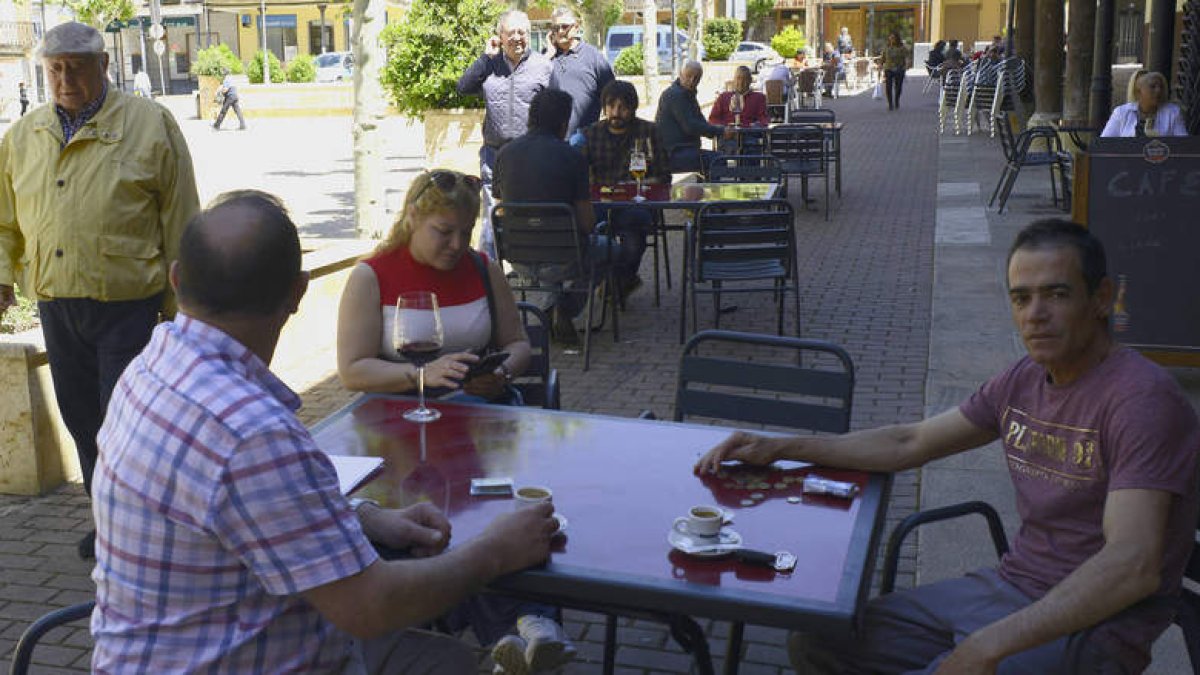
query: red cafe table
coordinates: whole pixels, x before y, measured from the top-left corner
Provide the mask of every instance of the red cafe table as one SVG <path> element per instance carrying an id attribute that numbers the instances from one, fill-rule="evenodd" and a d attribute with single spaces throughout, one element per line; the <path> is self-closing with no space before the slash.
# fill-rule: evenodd
<path id="1" fill-rule="evenodd" d="M 652 615 L 671 624 L 673 635 L 694 657 L 702 673 L 712 672 L 706 639 L 692 616 L 843 636 L 854 633 L 869 590 L 876 547 L 884 519 L 889 481 L 887 475 L 814 468 L 799 464 L 763 469 L 730 465 L 718 476 L 696 478 L 691 468 L 701 454 L 731 433 L 727 428 L 514 407 L 434 402 L 443 418 L 426 426 L 405 421 L 401 414 L 415 402 L 407 397 L 365 395 L 313 428 L 316 443 L 329 454 L 380 456 L 387 460 L 379 476 L 357 493 L 398 508 L 425 499 L 443 510 L 451 520 L 456 542 L 478 536 L 494 517 L 514 507 L 511 498 L 470 496 L 470 480 L 479 477 L 511 477 L 517 486 L 533 484 L 551 487 L 556 508 L 569 522 L 547 565 L 495 580 L 490 589 L 562 606 L 614 614 Z M 696 504 L 716 504 L 727 510 L 746 547 L 767 552 L 790 551 L 798 560 L 789 574 L 723 557 L 698 559 L 673 550 L 666 540 L 674 520 Z M 809 473 L 858 484 L 862 492 L 852 500 L 802 494 L 800 478 Z M 735 669 L 740 646 L 731 642 L 727 668 Z M 611 672 L 611 644 L 606 653 L 606 672 Z"/>

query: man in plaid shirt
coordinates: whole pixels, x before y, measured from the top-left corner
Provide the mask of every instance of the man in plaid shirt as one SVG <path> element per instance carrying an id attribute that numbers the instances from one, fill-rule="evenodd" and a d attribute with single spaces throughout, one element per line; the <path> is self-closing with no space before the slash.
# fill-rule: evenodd
<path id="1" fill-rule="evenodd" d="M 583 130 L 584 144 L 581 149 L 588 163 L 590 184 L 595 185 L 612 185 L 631 180 L 630 155 L 636 147 L 646 153 L 647 167 L 644 183 L 671 183 L 666 149 L 654 123 L 635 117 L 639 102 L 637 91 L 631 83 L 617 79 L 602 89 L 601 98 L 605 118 Z M 598 204 L 595 217 L 597 222 L 608 221 L 608 231 L 619 238 L 621 249 L 615 268 L 622 300 L 642 284 L 637 271 L 646 247 L 646 236 L 653 226 L 653 213 L 641 208 L 612 209 Z"/>
<path id="2" fill-rule="evenodd" d="M 248 191 L 226 195 L 188 224 L 169 276 L 180 306 L 176 321 L 158 325 L 148 345 L 120 378 L 99 438 L 100 456 L 94 477 L 93 506 L 97 527 L 95 580 L 98 600 L 90 625 L 95 641 L 92 666 L 95 673 L 247 672 L 364 673 L 422 672 L 475 673 L 473 651 L 452 638 L 406 628 L 438 616 L 495 577 L 544 561 L 556 526 L 550 506 L 517 510 L 497 519 L 486 534 L 447 551 L 450 523 L 428 503 L 400 510 L 344 499 L 333 467 L 294 414 L 301 400 L 268 369 L 280 331 L 308 287 L 295 228 L 279 201 L 263 193 Z M 367 538 L 413 554 L 406 560 L 381 561 Z"/>

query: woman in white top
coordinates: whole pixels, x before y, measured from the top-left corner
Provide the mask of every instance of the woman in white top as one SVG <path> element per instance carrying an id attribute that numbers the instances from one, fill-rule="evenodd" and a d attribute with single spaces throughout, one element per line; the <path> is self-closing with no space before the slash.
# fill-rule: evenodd
<path id="1" fill-rule="evenodd" d="M 1167 102 L 1167 83 L 1164 76 L 1157 72 L 1142 72 L 1135 75 L 1130 81 L 1128 98 L 1130 102 L 1119 106 L 1114 110 L 1100 136 L 1107 137 L 1184 136 L 1188 135 L 1179 108 L 1176 104 Z"/>

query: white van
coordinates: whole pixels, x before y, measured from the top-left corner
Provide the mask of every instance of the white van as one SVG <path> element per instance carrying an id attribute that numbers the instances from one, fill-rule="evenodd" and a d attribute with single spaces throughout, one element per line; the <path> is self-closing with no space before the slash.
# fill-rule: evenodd
<path id="1" fill-rule="evenodd" d="M 604 52 L 610 62 L 614 61 L 623 49 L 642 44 L 643 25 L 619 25 L 613 26 L 608 29 L 604 46 Z M 671 40 L 671 27 L 660 23 L 657 27 L 657 47 L 660 73 L 668 73 L 672 71 L 670 54 Z M 688 41 L 687 33 L 677 28 L 675 30 L 677 49 L 677 53 L 681 59 L 686 58 Z M 703 59 L 703 48 L 701 47 L 700 55 Z"/>

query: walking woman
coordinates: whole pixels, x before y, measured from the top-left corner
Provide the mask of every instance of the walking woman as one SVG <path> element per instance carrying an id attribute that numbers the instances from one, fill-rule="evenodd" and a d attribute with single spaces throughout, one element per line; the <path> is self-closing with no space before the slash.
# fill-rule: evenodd
<path id="1" fill-rule="evenodd" d="M 888 105 L 890 111 L 898 108 L 905 76 L 909 61 L 908 50 L 897 32 L 891 32 L 887 39 L 887 45 L 883 51 L 882 56 Z"/>

